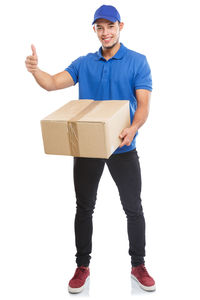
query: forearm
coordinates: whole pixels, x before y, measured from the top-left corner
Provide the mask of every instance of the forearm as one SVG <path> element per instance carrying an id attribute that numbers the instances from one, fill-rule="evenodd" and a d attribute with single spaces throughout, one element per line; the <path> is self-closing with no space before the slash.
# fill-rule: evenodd
<path id="1" fill-rule="evenodd" d="M 53 77 L 49 74 L 43 71 L 38 68 L 37 67 L 37 71 L 36 69 L 32 74 L 34 77 L 37 83 L 43 88 L 48 91 L 54 90 L 55 89 L 55 85 Z"/>
<path id="2" fill-rule="evenodd" d="M 134 137 L 138 130 L 145 122 L 148 116 L 148 109 L 146 105 L 139 105 L 136 110 L 136 111 L 134 115 L 133 121 L 130 127 L 124 129 L 121 133 L 119 137 L 122 138 L 123 138 L 123 140 L 119 147 L 121 147 L 125 145 L 130 146 L 131 143 Z"/>
<path id="3" fill-rule="evenodd" d="M 134 117 L 132 123 L 130 127 L 124 129 L 121 133 L 119 137 L 122 138 L 123 138 L 123 140 L 119 147 L 123 147 L 125 145 L 130 146 L 131 143 L 135 135 L 140 127 L 144 124 L 148 117 L 149 111 L 150 100 L 150 96 L 151 94 L 149 90 L 142 89 L 138 89 L 137 91 L 136 89 L 137 108 L 135 112 Z"/>
<path id="4" fill-rule="evenodd" d="M 136 133 L 140 127 L 145 123 L 148 117 L 149 112 L 149 108 L 145 105 L 139 105 L 136 110 L 134 116 L 133 121 L 131 125 L 131 127 Z"/>

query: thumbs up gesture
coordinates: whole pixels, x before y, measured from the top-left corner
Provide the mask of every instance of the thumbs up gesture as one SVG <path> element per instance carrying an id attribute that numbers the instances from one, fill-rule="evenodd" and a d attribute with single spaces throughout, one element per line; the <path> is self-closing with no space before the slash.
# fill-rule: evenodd
<path id="1" fill-rule="evenodd" d="M 32 55 L 28 56 L 27 57 L 25 61 L 26 66 L 27 70 L 33 74 L 38 70 L 38 59 L 35 46 L 32 43 L 31 47 L 32 51 Z"/>

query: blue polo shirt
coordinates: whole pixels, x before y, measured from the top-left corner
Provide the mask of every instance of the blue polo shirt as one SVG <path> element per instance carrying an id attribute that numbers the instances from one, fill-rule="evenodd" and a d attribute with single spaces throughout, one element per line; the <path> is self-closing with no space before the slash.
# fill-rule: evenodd
<path id="1" fill-rule="evenodd" d="M 107 61 L 102 55 L 102 47 L 100 47 L 98 51 L 94 53 L 89 53 L 85 56 L 81 56 L 75 60 L 65 69 L 73 78 L 74 84 L 79 83 L 79 99 L 108 100 L 129 100 L 131 126 L 133 120 L 134 114 L 137 107 L 137 102 L 135 92 L 136 89 L 146 89 L 152 92 L 152 83 L 151 72 L 146 56 L 126 48 L 121 42 L 120 47 L 116 54 Z M 118 147 L 113 153 L 114 154 L 130 151 L 136 147 L 136 140 L 137 132 L 130 146 L 124 146 L 121 148 Z"/>

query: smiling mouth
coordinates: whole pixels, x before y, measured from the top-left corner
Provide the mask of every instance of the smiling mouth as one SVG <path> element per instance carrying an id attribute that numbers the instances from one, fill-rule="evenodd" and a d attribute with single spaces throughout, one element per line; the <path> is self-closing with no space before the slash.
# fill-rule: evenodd
<path id="1" fill-rule="evenodd" d="M 109 42 L 112 38 L 110 37 L 108 38 L 103 38 L 103 41 Z"/>

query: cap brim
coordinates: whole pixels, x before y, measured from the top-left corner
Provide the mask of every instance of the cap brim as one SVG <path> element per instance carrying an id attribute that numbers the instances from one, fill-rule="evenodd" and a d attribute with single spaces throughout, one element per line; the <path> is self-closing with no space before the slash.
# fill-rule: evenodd
<path id="1" fill-rule="evenodd" d="M 98 18 L 97 18 L 93 21 L 92 25 L 99 19 L 105 19 L 110 21 L 114 23 L 115 22 L 119 19 L 113 18 L 115 17 L 103 16 L 98 16 Z"/>

